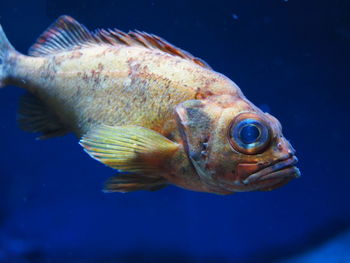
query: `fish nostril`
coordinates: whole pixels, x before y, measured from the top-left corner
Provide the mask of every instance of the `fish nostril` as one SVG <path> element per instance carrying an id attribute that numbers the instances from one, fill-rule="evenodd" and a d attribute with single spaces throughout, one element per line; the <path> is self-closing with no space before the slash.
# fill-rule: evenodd
<path id="1" fill-rule="evenodd" d="M 282 143 L 278 143 L 277 145 L 277 149 L 280 151 L 284 150 L 283 149 L 283 147 Z"/>

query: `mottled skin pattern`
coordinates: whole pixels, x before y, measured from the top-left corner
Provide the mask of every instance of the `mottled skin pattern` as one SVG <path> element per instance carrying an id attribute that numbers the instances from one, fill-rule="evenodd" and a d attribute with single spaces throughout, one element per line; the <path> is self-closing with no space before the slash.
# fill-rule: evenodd
<path id="1" fill-rule="evenodd" d="M 179 148 L 170 159 L 165 162 L 160 173 L 169 182 L 187 189 L 222 194 L 228 194 L 240 191 L 271 190 L 289 181 L 295 172 L 260 181 L 243 183 L 249 176 L 269 166 L 294 155 L 294 150 L 282 135 L 280 123 L 273 117 L 261 111 L 246 99 L 236 84 L 226 77 L 210 69 L 198 65 L 192 61 L 175 56 L 155 48 L 148 48 L 137 45 L 110 45 L 101 43 L 97 45 L 79 47 L 40 57 L 25 56 L 15 52 L 9 53 L 7 68 L 8 76 L 5 84 L 16 85 L 28 90 L 48 106 L 58 117 L 67 131 L 73 132 L 79 138 L 102 123 L 110 126 L 137 125 L 154 130 L 179 144 Z M 271 143 L 266 151 L 253 155 L 242 154 L 234 149 L 230 143 L 228 134 L 230 126 L 235 117 L 243 113 L 254 114 L 268 124 L 271 134 Z"/>
<path id="2" fill-rule="evenodd" d="M 191 62 L 165 53 L 155 49 L 151 50 L 140 47 L 131 47 L 125 46 L 113 47 L 105 45 L 64 52 L 56 55 L 44 57 L 31 57 L 15 55 L 12 59 L 14 66 L 8 83 L 20 86 L 29 90 L 40 98 L 57 114 L 65 125 L 79 137 L 85 133 L 95 125 L 101 124 L 116 125 L 138 125 L 155 130 L 167 135 L 174 130 L 174 108 L 181 102 L 192 99 L 201 98 L 217 94 L 230 94 L 234 95 L 240 92 L 236 85 L 224 76 L 215 72 L 199 66 Z"/>

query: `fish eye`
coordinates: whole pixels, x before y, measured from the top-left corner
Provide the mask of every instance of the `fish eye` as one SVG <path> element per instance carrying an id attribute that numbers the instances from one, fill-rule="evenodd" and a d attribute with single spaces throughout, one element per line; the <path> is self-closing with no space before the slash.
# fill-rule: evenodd
<path id="1" fill-rule="evenodd" d="M 229 130 L 229 137 L 230 143 L 234 149 L 242 153 L 247 154 L 255 154 L 262 153 L 267 147 L 270 141 L 270 134 L 269 129 L 265 121 L 256 115 L 248 114 L 241 114 L 233 121 Z"/>

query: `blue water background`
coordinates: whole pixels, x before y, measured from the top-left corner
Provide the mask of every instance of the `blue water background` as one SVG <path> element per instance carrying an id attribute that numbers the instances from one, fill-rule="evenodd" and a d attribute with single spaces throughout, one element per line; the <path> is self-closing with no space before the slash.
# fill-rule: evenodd
<path id="1" fill-rule="evenodd" d="M 234 80 L 250 100 L 279 119 L 283 126 L 285 135 L 297 150 L 302 177 L 277 190 L 270 192 L 241 193 L 230 196 L 223 196 L 187 191 L 171 186 L 156 192 L 138 192 L 127 194 L 105 194 L 101 192 L 102 184 L 114 171 L 98 163 L 85 154 L 73 135 L 36 142 L 35 135 L 22 132 L 15 122 L 17 102 L 23 90 L 13 87 L 0 90 L 0 262 L 128 262 L 278 262 L 318 247 L 315 253 L 320 255 L 327 241 L 343 235 L 350 226 L 349 90 L 350 86 L 350 1 L 285 0 L 179 1 L 65 1 L 54 0 L 40 1 L 0 1 L 0 22 L 13 45 L 24 54 L 35 40 L 59 15 L 68 13 L 91 29 L 116 27 L 125 31 L 137 29 L 156 34 L 203 59 L 215 69 Z M 350 239 L 342 238 L 344 261 L 334 256 L 318 257 L 318 262 L 347 262 Z"/>

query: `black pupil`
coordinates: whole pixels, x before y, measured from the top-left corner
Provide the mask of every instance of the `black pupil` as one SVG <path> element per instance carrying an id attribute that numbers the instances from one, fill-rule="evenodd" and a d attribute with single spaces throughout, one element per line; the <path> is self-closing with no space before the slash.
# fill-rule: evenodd
<path id="1" fill-rule="evenodd" d="M 258 138 L 260 134 L 260 132 L 258 128 L 255 125 L 249 124 L 242 128 L 242 129 L 240 133 L 241 140 L 246 144 L 249 144 L 255 142 Z"/>

